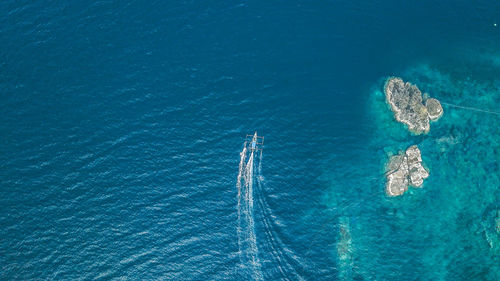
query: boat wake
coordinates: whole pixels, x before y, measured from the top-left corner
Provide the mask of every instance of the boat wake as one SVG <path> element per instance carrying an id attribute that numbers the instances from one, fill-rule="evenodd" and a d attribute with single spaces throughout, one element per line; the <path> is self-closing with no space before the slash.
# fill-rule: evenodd
<path id="1" fill-rule="evenodd" d="M 238 240 L 240 263 L 240 280 L 264 280 L 262 268 L 273 268 L 272 274 L 266 271 L 266 279 L 272 280 L 277 278 L 287 280 L 291 279 L 286 272 L 294 272 L 294 268 L 292 264 L 295 260 L 286 255 L 287 249 L 286 245 L 276 233 L 271 209 L 267 202 L 264 190 L 264 178 L 262 174 L 262 153 L 263 137 L 259 137 L 256 133 L 253 135 L 248 135 L 240 155 L 239 172 L 237 180 L 238 200 L 237 206 L 238 216 Z M 264 248 L 264 257 L 262 261 L 260 260 L 255 225 L 255 216 L 256 214 L 261 227 L 263 241 L 259 243 Z M 272 256 L 265 256 L 266 252 Z M 254 203 L 256 208 L 254 213 Z M 269 274 L 273 276 L 267 276 Z"/>
<path id="2" fill-rule="evenodd" d="M 261 265 L 258 253 L 257 241 L 255 229 L 254 216 L 253 188 L 254 178 L 261 176 L 255 173 L 254 149 L 247 150 L 247 143 L 246 141 L 240 156 L 239 172 L 236 185 L 238 192 L 238 201 L 237 205 L 238 219 L 238 227 L 237 231 L 238 239 L 239 253 L 241 264 L 241 273 L 245 279 L 259 280 L 263 280 Z M 258 160 L 260 168 L 260 157 Z M 248 153 L 248 162 L 246 160 Z M 259 173 L 260 169 L 256 171 Z"/>

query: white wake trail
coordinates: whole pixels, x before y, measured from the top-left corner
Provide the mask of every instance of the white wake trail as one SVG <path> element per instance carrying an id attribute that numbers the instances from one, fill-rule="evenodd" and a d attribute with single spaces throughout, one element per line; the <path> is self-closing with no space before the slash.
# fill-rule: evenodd
<path id="1" fill-rule="evenodd" d="M 252 151 L 247 164 L 246 169 L 246 187 L 248 191 L 247 193 L 248 209 L 248 210 L 251 215 L 249 215 L 249 221 L 250 223 L 250 218 L 253 217 L 253 166 L 254 152 Z"/>
<path id="2" fill-rule="evenodd" d="M 258 256 L 258 250 L 255 230 L 254 215 L 253 189 L 254 171 L 254 151 L 252 151 L 247 164 L 247 181 L 246 181 L 248 204 L 248 217 L 247 215 L 248 222 L 248 226 L 250 253 L 251 263 L 253 267 L 253 276 L 254 280 L 264 280 L 261 271 L 261 267 L 260 260 Z"/>
<path id="3" fill-rule="evenodd" d="M 236 185 L 238 193 L 237 196 L 237 205 L 238 221 L 237 232 L 238 240 L 238 244 L 240 255 L 241 256 L 242 247 L 241 234 L 242 229 L 241 228 L 241 181 L 245 171 L 246 148 L 246 143 L 245 141 L 244 147 L 240 155 L 239 172 L 237 177 L 237 181 Z"/>
<path id="4" fill-rule="evenodd" d="M 262 149 L 260 152 L 259 160 L 258 173 L 257 177 L 258 175 L 258 180 L 261 181 L 262 179 L 262 172 L 261 174 L 262 168 Z"/>
<path id="5" fill-rule="evenodd" d="M 239 172 L 237 178 L 237 184 L 236 184 L 238 191 L 238 211 L 240 211 L 241 199 L 241 184 L 242 176 L 244 176 L 245 168 L 246 152 L 247 148 L 246 147 L 246 142 L 245 145 L 240 155 Z M 238 218 L 240 218 L 240 212 L 238 212 Z"/>
<path id="6" fill-rule="evenodd" d="M 258 255 L 257 236 L 256 238 L 254 216 L 253 187 L 255 174 L 254 173 L 254 151 L 251 151 L 247 162 L 245 164 L 247 151 L 246 142 L 245 146 L 240 155 L 240 159 L 239 172 L 237 180 L 238 196 L 238 240 L 240 259 L 242 267 L 246 272 L 244 274 L 252 280 L 263 280 L 260 260 Z"/>

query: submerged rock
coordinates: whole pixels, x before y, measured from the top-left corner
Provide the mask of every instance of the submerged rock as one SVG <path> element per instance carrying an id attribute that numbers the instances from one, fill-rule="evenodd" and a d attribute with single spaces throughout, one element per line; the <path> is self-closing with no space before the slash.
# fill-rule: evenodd
<path id="1" fill-rule="evenodd" d="M 442 115 L 443 110 L 438 100 L 429 98 L 426 102 L 426 105 L 423 104 L 422 94 L 418 87 L 408 82 L 404 82 L 401 78 L 393 77 L 388 79 L 384 88 L 386 99 L 390 106 L 397 121 L 406 124 L 411 132 L 418 134 L 427 133 L 430 129 L 430 120 L 437 120 Z"/>
<path id="2" fill-rule="evenodd" d="M 346 217 L 339 217 L 339 235 L 337 245 L 338 262 L 339 276 L 341 280 L 352 280 L 353 271 L 354 267 L 354 249 L 352 241 L 351 232 L 349 223 L 349 219 Z"/>
<path id="3" fill-rule="evenodd" d="M 500 210 L 491 210 L 490 211 L 488 207 L 483 215 L 481 223 L 482 225 L 482 232 L 484 233 L 484 237 L 489 245 L 491 250 L 495 253 L 500 254 Z"/>
<path id="4" fill-rule="evenodd" d="M 337 249 L 338 255 L 340 260 L 344 261 L 350 259 L 351 255 L 352 248 L 351 244 L 352 244 L 350 231 L 349 224 L 347 219 L 341 216 L 339 224 L 340 229 L 339 234 L 339 241 L 337 245 Z"/>
<path id="5" fill-rule="evenodd" d="M 409 185 L 416 187 L 421 187 L 425 178 L 429 176 L 428 172 L 422 165 L 421 153 L 417 146 L 413 145 L 408 148 L 405 153 L 401 153 L 391 157 L 387 166 L 388 171 L 386 175 L 387 182 L 386 183 L 386 193 L 390 196 L 398 196 L 407 191 Z"/>

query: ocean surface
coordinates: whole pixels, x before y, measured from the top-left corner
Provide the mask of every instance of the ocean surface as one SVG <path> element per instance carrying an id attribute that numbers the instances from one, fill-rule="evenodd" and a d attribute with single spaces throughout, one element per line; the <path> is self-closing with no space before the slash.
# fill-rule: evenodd
<path id="1" fill-rule="evenodd" d="M 0 9 L 0 280 L 500 280 L 500 94 L 500 1 L 252 1 L 33 1 L 3 0 Z M 444 114 L 427 135 L 414 136 L 394 119 L 383 97 L 383 84 L 389 76 L 399 76 L 443 102 Z M 423 161 L 430 174 L 422 188 L 411 188 L 401 197 L 386 196 L 384 170 L 389 157 L 415 143 L 421 148 Z M 245 135 L 256 132 L 266 138 L 262 154 L 243 151 Z"/>

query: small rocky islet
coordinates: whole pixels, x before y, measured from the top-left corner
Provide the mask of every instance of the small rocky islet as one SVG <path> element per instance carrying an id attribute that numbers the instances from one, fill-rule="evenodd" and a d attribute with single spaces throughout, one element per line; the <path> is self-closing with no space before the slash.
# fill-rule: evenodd
<path id="1" fill-rule="evenodd" d="M 417 135 L 429 133 L 430 127 L 430 121 L 437 121 L 443 114 L 443 108 L 438 100 L 430 97 L 423 98 L 422 93 L 417 86 L 403 80 L 397 77 L 390 77 L 385 84 L 384 90 L 387 103 L 389 104 L 396 120 L 406 125 L 410 132 Z M 417 145 L 412 145 L 403 152 L 390 157 L 389 161 L 386 168 L 386 193 L 390 196 L 397 196 L 401 195 L 408 190 L 408 186 L 417 187 L 421 187 L 424 180 L 429 176 L 429 172 L 425 169 L 422 163 L 421 152 Z"/>
<path id="2" fill-rule="evenodd" d="M 421 187 L 424 181 L 429 175 L 428 171 L 423 167 L 422 162 L 421 153 L 419 149 L 416 145 L 412 145 L 405 151 L 391 157 L 387 167 L 388 172 L 386 174 L 386 193 L 390 196 L 398 196 L 407 191 L 409 185 L 413 187 Z"/>
<path id="3" fill-rule="evenodd" d="M 436 121 L 443 115 L 443 109 L 439 101 L 433 98 L 427 98 L 425 101 L 425 105 L 421 92 L 416 85 L 404 81 L 400 78 L 396 77 L 392 77 L 387 80 L 384 90 L 387 103 L 389 104 L 396 120 L 406 125 L 411 132 L 418 135 L 424 133 L 428 133 L 430 129 L 430 121 Z"/>

